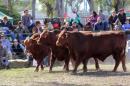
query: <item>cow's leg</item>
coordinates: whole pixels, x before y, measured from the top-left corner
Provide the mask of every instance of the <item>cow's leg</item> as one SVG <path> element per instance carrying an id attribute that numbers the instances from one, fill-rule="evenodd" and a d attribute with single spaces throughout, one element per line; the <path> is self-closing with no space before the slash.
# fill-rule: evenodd
<path id="1" fill-rule="evenodd" d="M 40 63 L 38 59 L 37 64 L 35 71 L 36 72 L 40 71 L 39 70 Z"/>
<path id="2" fill-rule="evenodd" d="M 87 66 L 86 66 L 88 62 L 88 58 L 87 60 L 83 60 L 83 72 L 86 73 L 87 71 Z"/>
<path id="3" fill-rule="evenodd" d="M 65 63 L 64 67 L 67 72 L 69 71 L 69 58 L 67 58 L 66 60 L 65 58 Z"/>
<path id="4" fill-rule="evenodd" d="M 121 58 L 123 59 L 121 59 L 122 63 L 122 67 L 124 72 L 128 71 L 127 70 L 126 65 L 126 58 L 125 53 L 124 53 Z"/>
<path id="5" fill-rule="evenodd" d="M 44 70 L 43 64 L 41 64 L 41 70 Z"/>
<path id="6" fill-rule="evenodd" d="M 80 63 L 81 63 L 81 59 L 79 58 L 77 59 L 76 60 L 75 66 L 73 72 L 74 73 L 78 72 L 77 71 L 77 69 Z"/>
<path id="7" fill-rule="evenodd" d="M 113 70 L 113 72 L 116 72 L 118 67 L 120 63 L 120 55 L 115 54 L 113 57 L 114 57 L 115 61 L 115 66 Z"/>
<path id="8" fill-rule="evenodd" d="M 94 58 L 95 62 L 95 66 L 97 71 L 101 70 L 100 69 L 99 65 L 98 60 L 97 58 Z"/>
<path id="9" fill-rule="evenodd" d="M 57 58 L 53 57 L 51 59 L 49 72 L 52 72 L 52 68 L 56 59 Z"/>
<path id="10" fill-rule="evenodd" d="M 50 66 L 52 56 L 51 51 L 48 55 L 48 65 Z"/>
<path id="11" fill-rule="evenodd" d="M 74 68 L 75 65 L 75 61 L 72 57 L 70 60 L 73 68 Z"/>

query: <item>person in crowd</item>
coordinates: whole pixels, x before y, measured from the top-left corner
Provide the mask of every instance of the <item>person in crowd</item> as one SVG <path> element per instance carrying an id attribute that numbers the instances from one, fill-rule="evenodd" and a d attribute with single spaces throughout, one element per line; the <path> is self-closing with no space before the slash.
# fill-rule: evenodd
<path id="1" fill-rule="evenodd" d="M 36 21 L 35 24 L 34 28 L 33 26 L 32 32 L 33 34 L 37 33 L 41 33 L 43 30 L 41 26 L 41 25 L 40 21 Z"/>
<path id="2" fill-rule="evenodd" d="M 127 31 L 125 30 L 130 30 L 130 19 L 127 19 L 126 22 L 126 24 L 122 25 L 122 30 Z"/>
<path id="3" fill-rule="evenodd" d="M 13 26 L 6 16 L 2 19 L 4 20 L 1 22 L 1 26 L 3 29 L 3 30 L 7 36 L 11 37 L 12 40 L 15 39 L 15 35 L 13 31 Z"/>
<path id="4" fill-rule="evenodd" d="M 102 22 L 106 22 L 107 20 L 106 21 L 106 16 L 104 15 L 102 10 L 99 10 L 99 15 L 98 13 L 99 17 L 101 17 Z"/>
<path id="5" fill-rule="evenodd" d="M 28 10 L 24 10 L 24 15 L 22 17 L 22 21 L 24 26 L 26 26 L 29 30 L 31 33 L 31 28 L 30 28 L 32 24 L 31 25 L 32 16 L 30 15 Z"/>
<path id="6" fill-rule="evenodd" d="M 50 30 L 53 30 L 53 26 L 51 22 L 51 19 L 47 18 L 45 18 L 44 23 L 44 29 L 52 31 Z"/>
<path id="7" fill-rule="evenodd" d="M 20 44 L 16 38 L 13 42 L 12 47 L 13 58 L 16 59 L 26 59 L 26 57 L 24 53 L 25 49 L 23 45 L 21 43 Z"/>
<path id="8" fill-rule="evenodd" d="M 54 31 L 55 29 L 60 30 L 61 24 L 60 19 L 58 18 L 55 18 L 51 19 L 51 21 Z"/>
<path id="9" fill-rule="evenodd" d="M 70 25 L 69 27 L 69 22 L 64 22 L 63 27 L 62 25 L 61 30 L 66 29 L 68 31 L 72 31 L 72 29 Z"/>
<path id="10" fill-rule="evenodd" d="M 77 32 L 78 30 L 78 26 L 76 22 L 72 22 L 72 28 L 71 26 L 72 30 L 72 31 Z"/>
<path id="11" fill-rule="evenodd" d="M 1 25 L 2 27 L 6 27 L 10 30 L 12 30 L 13 26 L 9 20 L 8 19 L 6 15 L 5 18 L 4 16 L 2 22 L 1 20 Z"/>
<path id="12" fill-rule="evenodd" d="M 93 28 L 90 21 L 88 21 L 84 27 L 84 31 L 92 31 L 93 29 Z"/>
<path id="13" fill-rule="evenodd" d="M 106 26 L 102 21 L 101 17 L 99 17 L 98 16 L 97 21 L 94 26 L 94 31 L 99 31 L 106 30 L 108 28 Z"/>
<path id="14" fill-rule="evenodd" d="M 7 38 L 5 34 L 3 34 L 5 33 L 1 34 L 1 39 L 0 39 L 2 43 L 2 46 L 7 49 L 7 51 L 8 59 L 12 59 L 11 44 L 11 43 Z"/>
<path id="15" fill-rule="evenodd" d="M 9 66 L 9 62 L 7 58 L 7 52 L 6 47 L 5 49 L 2 45 L 2 41 L 0 41 L 0 66 L 3 68 L 9 69 L 10 67 Z"/>
<path id="16" fill-rule="evenodd" d="M 28 35 L 29 37 L 29 31 L 26 26 L 24 26 L 22 21 L 20 21 L 19 20 L 18 25 L 14 32 L 15 32 L 17 39 L 21 41 L 24 40 Z"/>
<path id="17" fill-rule="evenodd" d="M 109 24 L 111 29 L 113 30 L 113 29 L 118 18 L 118 16 L 117 16 L 115 11 L 112 11 L 112 13 L 110 17 L 108 19 Z"/>
<path id="18" fill-rule="evenodd" d="M 93 27 L 96 22 L 97 22 L 98 14 L 94 11 L 93 11 L 91 16 L 90 17 L 90 21 L 92 25 Z"/>
<path id="19" fill-rule="evenodd" d="M 118 18 L 122 25 L 125 24 L 126 20 L 126 13 L 125 13 L 123 8 L 119 10 Z"/>

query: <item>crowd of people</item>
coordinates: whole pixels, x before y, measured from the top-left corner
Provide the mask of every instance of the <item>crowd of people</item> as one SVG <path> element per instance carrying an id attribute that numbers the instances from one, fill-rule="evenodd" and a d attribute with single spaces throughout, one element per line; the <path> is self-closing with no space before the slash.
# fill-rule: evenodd
<path id="1" fill-rule="evenodd" d="M 42 26 L 41 22 L 39 21 L 32 22 L 33 19 L 31 15 L 29 14 L 28 10 L 25 10 L 23 15 L 21 21 L 19 21 L 17 25 L 14 27 L 7 17 L 4 17 L 0 22 L 1 29 L 0 30 L 0 64 L 6 66 L 4 67 L 9 68 L 8 58 L 9 59 L 26 59 L 27 57 L 24 52 L 25 52 L 25 48 L 23 44 L 23 42 L 26 38 L 27 37 L 33 35 L 31 34 L 40 33 L 43 31 L 43 27 L 45 29 L 52 30 L 61 30 L 65 29 L 69 31 L 77 31 L 81 30 L 94 31 L 114 30 L 126 30 L 130 29 L 130 19 L 128 19 L 126 18 L 126 14 L 124 11 L 124 9 L 120 9 L 118 14 L 114 11 L 112 11 L 112 14 L 108 17 L 105 16 L 107 15 L 104 15 L 102 10 L 100 10 L 98 14 L 94 11 L 91 13 L 93 14 L 86 18 L 87 22 L 84 26 L 81 22 L 80 19 L 81 19 L 77 12 L 73 10 L 73 14 L 76 16 L 72 18 L 71 17 L 67 18 L 49 18 L 45 18 L 44 22 L 44 26 Z M 30 58 L 29 59 L 30 61 Z"/>

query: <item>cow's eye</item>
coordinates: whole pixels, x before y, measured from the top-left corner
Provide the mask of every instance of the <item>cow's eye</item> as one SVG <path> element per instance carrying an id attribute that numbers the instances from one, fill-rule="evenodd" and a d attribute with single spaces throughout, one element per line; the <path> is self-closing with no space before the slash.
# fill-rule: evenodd
<path id="1" fill-rule="evenodd" d="M 62 39 L 64 39 L 64 36 L 61 36 Z"/>

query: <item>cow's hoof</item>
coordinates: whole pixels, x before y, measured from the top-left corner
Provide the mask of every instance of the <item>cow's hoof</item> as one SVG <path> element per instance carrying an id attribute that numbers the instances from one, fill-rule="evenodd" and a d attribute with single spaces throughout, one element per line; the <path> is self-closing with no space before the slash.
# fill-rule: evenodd
<path id="1" fill-rule="evenodd" d="M 96 69 L 97 72 L 103 71 L 100 69 Z"/>
<path id="2" fill-rule="evenodd" d="M 65 72 L 69 72 L 69 70 L 65 70 Z"/>
<path id="3" fill-rule="evenodd" d="M 52 70 L 49 70 L 49 73 L 52 73 Z"/>
<path id="4" fill-rule="evenodd" d="M 33 72 L 38 72 L 40 70 L 37 69 Z"/>
<path id="5" fill-rule="evenodd" d="M 116 70 L 112 70 L 112 72 L 118 72 Z"/>
<path id="6" fill-rule="evenodd" d="M 86 70 L 84 71 L 83 72 L 83 73 L 87 73 L 87 70 Z"/>
<path id="7" fill-rule="evenodd" d="M 73 70 L 72 73 L 72 75 L 76 75 L 77 73 L 77 71 Z"/>
<path id="8" fill-rule="evenodd" d="M 43 69 L 45 68 L 41 68 L 41 71 L 45 70 Z"/>

